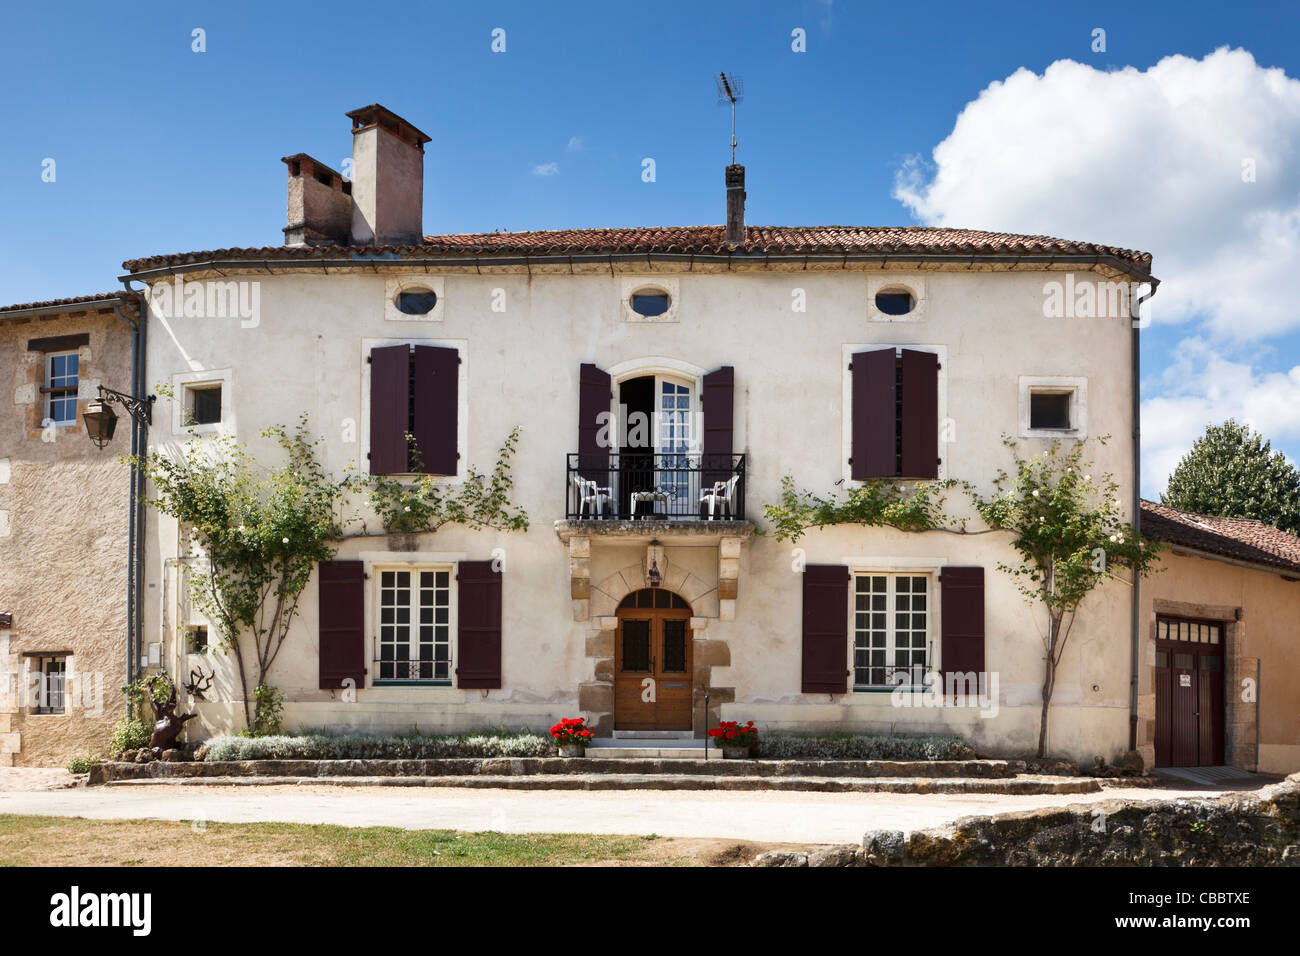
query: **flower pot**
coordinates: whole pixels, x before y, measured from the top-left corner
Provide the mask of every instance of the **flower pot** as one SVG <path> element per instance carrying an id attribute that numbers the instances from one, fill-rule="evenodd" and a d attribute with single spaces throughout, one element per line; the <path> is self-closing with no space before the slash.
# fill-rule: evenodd
<path id="1" fill-rule="evenodd" d="M 749 755 L 749 747 L 739 747 L 726 746 L 722 747 L 724 759 L 746 759 Z"/>
<path id="2" fill-rule="evenodd" d="M 583 757 L 585 754 L 585 747 L 577 744 L 562 744 L 558 746 L 560 757 Z"/>

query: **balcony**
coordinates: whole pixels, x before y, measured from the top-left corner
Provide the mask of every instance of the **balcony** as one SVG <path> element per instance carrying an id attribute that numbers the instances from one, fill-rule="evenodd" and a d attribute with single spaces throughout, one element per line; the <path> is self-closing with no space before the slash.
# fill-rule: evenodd
<path id="1" fill-rule="evenodd" d="M 645 453 L 584 456 L 570 452 L 566 464 L 566 521 L 633 522 L 648 529 L 661 524 L 688 522 L 745 521 L 745 455 L 666 453 Z"/>

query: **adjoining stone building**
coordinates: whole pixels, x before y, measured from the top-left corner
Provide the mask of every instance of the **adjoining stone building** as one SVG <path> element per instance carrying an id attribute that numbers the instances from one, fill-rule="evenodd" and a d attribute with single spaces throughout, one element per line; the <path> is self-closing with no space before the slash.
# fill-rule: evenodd
<path id="1" fill-rule="evenodd" d="M 132 372 L 132 330 L 129 312 L 139 307 L 128 293 L 106 294 L 0 308 L 0 369 L 5 377 L 0 413 L 0 766 L 56 765 L 76 756 L 107 751 L 113 725 L 122 715 L 121 686 L 126 683 L 129 467 L 118 459 L 125 443 L 100 449 L 88 439 L 80 417 L 100 384 L 128 391 Z"/>
<path id="2" fill-rule="evenodd" d="M 1234 766 L 1245 770 L 1281 774 L 1300 772 L 1300 538 L 1258 521 L 1198 515 L 1142 501 L 1142 532 L 1167 545 L 1157 572 L 1142 583 L 1142 625 L 1139 676 L 1139 750 L 1149 766 Z"/>

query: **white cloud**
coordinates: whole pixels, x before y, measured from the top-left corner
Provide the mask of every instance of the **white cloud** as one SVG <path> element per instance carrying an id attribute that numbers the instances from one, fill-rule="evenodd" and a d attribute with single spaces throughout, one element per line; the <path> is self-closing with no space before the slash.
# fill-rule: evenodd
<path id="1" fill-rule="evenodd" d="M 556 161 L 535 166 L 532 171 L 534 175 L 545 177 L 553 176 L 559 174 L 559 165 Z"/>
<path id="2" fill-rule="evenodd" d="M 1208 424 L 1234 417 L 1258 429 L 1277 446 L 1300 447 L 1300 366 L 1292 355 L 1282 371 L 1266 371 L 1239 356 L 1258 360 L 1268 338 L 1300 329 L 1300 90 L 1300 81 L 1259 65 L 1248 51 L 1222 48 L 1198 60 L 1183 56 L 1166 57 L 1150 68 L 1103 71 L 1068 59 L 1052 63 L 1040 76 L 1024 68 L 991 85 L 961 111 L 949 136 L 934 149 L 931 162 L 912 157 L 897 173 L 894 195 L 927 224 L 1049 235 L 1149 251 L 1162 284 L 1151 306 L 1155 324 L 1184 323 L 1184 338 L 1159 367 L 1143 369 L 1143 489 L 1150 497 L 1164 488 L 1168 474 Z M 1255 182 L 1243 181 L 1243 162 L 1253 161 Z"/>
<path id="3" fill-rule="evenodd" d="M 987 88 L 961 112 L 951 134 L 933 150 L 933 164 L 912 160 L 899 172 L 894 193 L 925 223 L 1062 236 L 1153 252 L 1155 274 L 1164 281 L 1154 304 L 1156 323 L 1202 317 L 1215 335 L 1244 340 L 1300 327 L 1300 271 L 1294 267 L 1300 256 L 1300 81 L 1258 65 L 1249 52 L 1223 48 L 1199 60 L 1172 55 L 1144 72 L 1130 67 L 1108 73 L 1070 60 L 1055 61 L 1040 76 L 1024 68 Z M 1254 161 L 1255 182 L 1242 182 L 1243 161 Z"/>
<path id="4" fill-rule="evenodd" d="M 1154 383 L 1161 393 L 1142 402 L 1143 464 L 1142 488 L 1147 497 L 1155 497 L 1165 488 L 1169 474 L 1209 424 L 1219 424 L 1231 417 L 1245 423 L 1273 442 L 1276 451 L 1280 443 L 1300 439 L 1300 364 L 1285 372 L 1261 372 L 1247 363 L 1227 359 L 1206 340 L 1196 337 L 1183 340 L 1172 352 L 1170 364 L 1150 381 L 1144 383 L 1144 390 L 1150 392 Z"/>
<path id="5" fill-rule="evenodd" d="M 569 152 L 578 152 L 583 150 L 585 144 L 583 139 L 581 137 L 574 135 L 569 140 L 566 146 L 566 150 Z"/>

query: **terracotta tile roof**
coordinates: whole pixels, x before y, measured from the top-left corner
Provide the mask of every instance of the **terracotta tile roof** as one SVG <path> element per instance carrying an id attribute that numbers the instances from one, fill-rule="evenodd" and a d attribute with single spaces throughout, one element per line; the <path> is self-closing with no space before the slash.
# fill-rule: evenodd
<path id="1" fill-rule="evenodd" d="M 958 256 L 969 255 L 1093 257 L 1110 257 L 1149 273 L 1152 259 L 1150 253 L 1056 238 L 937 227 L 779 226 L 749 226 L 744 245 L 734 250 L 726 244 L 724 225 L 673 227 L 597 228 L 425 236 L 422 246 L 364 247 L 355 246 L 234 248 L 156 256 L 125 261 L 122 266 L 131 272 L 187 263 L 226 260 L 345 258 L 397 254 L 411 256 L 553 256 L 661 253 L 709 255 L 746 254 L 808 255 L 872 254 Z"/>
<path id="2" fill-rule="evenodd" d="M 7 312 L 13 312 L 36 309 L 51 309 L 62 306 L 77 306 L 89 303 L 102 302 L 108 302 L 121 299 L 125 292 L 119 291 L 36 302 L 0 306 L 0 316 Z"/>
<path id="3" fill-rule="evenodd" d="M 1300 538 L 1258 520 L 1206 516 L 1178 510 L 1143 499 L 1141 503 L 1141 530 L 1144 535 L 1160 541 L 1222 556 L 1285 570 L 1300 572 Z"/>

